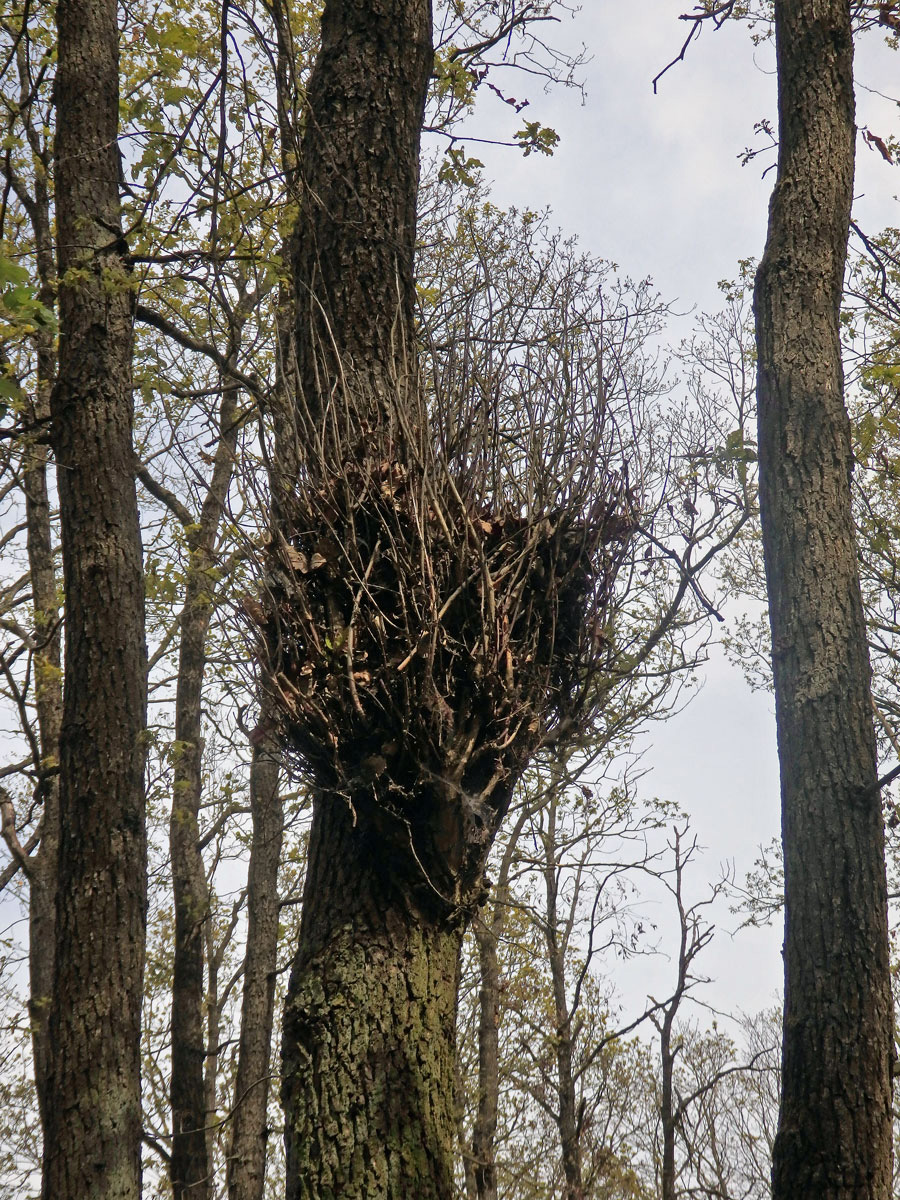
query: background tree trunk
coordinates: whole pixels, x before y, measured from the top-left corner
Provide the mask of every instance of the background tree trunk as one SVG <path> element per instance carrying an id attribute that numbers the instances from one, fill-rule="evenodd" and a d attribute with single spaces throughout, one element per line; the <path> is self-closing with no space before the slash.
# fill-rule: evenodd
<path id="1" fill-rule="evenodd" d="M 544 836 L 544 862 L 543 869 L 546 903 L 546 919 L 544 930 L 553 994 L 556 1023 L 554 1042 L 556 1069 L 557 1111 L 556 1116 L 565 1184 L 565 1200 L 584 1200 L 580 1138 L 578 1124 L 576 1083 L 573 1068 L 572 1016 L 570 1012 L 566 990 L 565 954 L 568 939 L 561 940 L 558 903 L 559 874 L 557 860 L 557 838 L 556 825 L 558 798 L 554 793 L 549 799 L 547 807 L 547 827 Z"/>
<path id="2" fill-rule="evenodd" d="M 35 442 L 25 448 L 23 479 L 27 528 L 27 544 L 34 619 L 36 690 L 35 699 L 43 767 L 58 763 L 62 704 L 60 614 L 47 475 L 49 455 L 46 444 Z M 41 841 L 29 874 L 29 928 L 30 989 L 29 1012 L 34 1052 L 34 1075 L 43 1129 L 47 1127 L 50 1047 L 48 1036 L 48 1014 L 52 991 L 55 930 L 57 857 L 59 832 L 58 777 L 50 775 L 39 784 L 42 800 Z M 54 305 L 56 284 L 47 185 L 37 176 L 32 213 L 41 301 L 49 309 Z M 37 336 L 37 378 L 35 398 L 30 416 L 35 425 L 43 426 L 50 416 L 50 395 L 56 373 L 56 356 L 52 331 L 42 329 Z"/>
<path id="3" fill-rule="evenodd" d="M 204 1028 L 204 926 L 208 917 L 209 889 L 199 841 L 199 817 L 202 794 L 203 723 L 202 694 L 206 660 L 206 642 L 214 607 L 215 545 L 232 475 L 237 434 L 237 388 L 224 387 L 219 411 L 219 438 L 211 477 L 198 522 L 187 531 L 189 559 L 182 616 L 179 667 L 176 689 L 174 780 L 170 825 L 170 839 L 175 917 L 172 998 L 172 1069 L 171 1078 L 172 1130 L 171 1176 L 174 1200 L 206 1200 L 211 1191 L 212 1164 L 209 1158 L 207 1128 L 214 1116 L 208 1111 L 205 1075 L 207 1044 Z"/>
<path id="4" fill-rule="evenodd" d="M 778 176 L 771 204 L 768 240 L 756 284 L 761 511 L 770 611 L 782 793 L 786 909 L 783 1092 L 773 1174 L 775 1200 L 888 1197 L 891 1185 L 891 1088 L 892 1022 L 888 964 L 885 868 L 865 634 L 850 506 L 851 434 L 845 407 L 838 322 L 852 193 L 855 137 L 850 7 L 846 0 L 784 0 L 775 4 L 780 128 Z"/>
<path id="5" fill-rule="evenodd" d="M 280 906 L 277 886 L 283 836 L 284 810 L 279 790 L 280 756 L 271 739 L 254 749 L 250 778 L 250 802 L 253 825 L 247 887 L 247 936 L 237 1071 L 236 1075 L 233 1126 L 228 1165 L 228 1200 L 263 1200 L 267 1140 L 269 1133 L 267 1116 Z"/>
<path id="6" fill-rule="evenodd" d="M 499 865 L 490 908 L 475 921 L 474 931 L 479 951 L 478 1098 L 472 1133 L 471 1151 L 467 1165 L 467 1179 L 471 1174 L 476 1200 L 497 1200 L 496 1134 L 499 1114 L 501 1077 L 499 1030 L 501 1011 L 501 980 L 499 958 L 500 939 L 503 934 L 510 902 L 510 873 L 516 858 L 519 840 L 531 813 L 531 804 L 522 804 L 508 837 Z"/>
<path id="7" fill-rule="evenodd" d="M 36 446 L 26 449 L 26 468 L 23 475 L 28 531 L 28 551 L 34 611 L 34 634 L 38 647 L 35 668 L 37 676 L 36 701 L 41 753 L 45 767 L 58 760 L 60 727 L 62 715 L 61 650 L 56 574 L 53 556 L 50 511 L 47 484 L 47 456 L 45 448 Z M 48 1035 L 48 1012 L 52 993 L 56 914 L 57 859 L 59 830 L 59 777 L 49 776 L 38 785 L 43 799 L 41 822 L 41 842 L 29 872 L 29 948 L 30 982 L 29 1015 L 34 1053 L 34 1074 L 42 1125 L 46 1129 L 49 1103 L 48 1088 L 51 1047 Z"/>
<path id="8" fill-rule="evenodd" d="M 503 924 L 502 904 L 506 898 L 498 892 L 495 896 L 491 920 L 479 919 L 475 925 L 480 977 L 478 1039 L 478 1102 L 472 1135 L 471 1151 L 477 1200 L 497 1200 L 495 1141 L 498 1118 L 500 1082 L 499 1049 L 500 975 L 498 957 L 499 934 Z"/>
<path id="9" fill-rule="evenodd" d="M 49 1023 L 52 1056 L 44 1171 L 44 1200 L 138 1200 L 140 1193 L 140 1020 L 146 911 L 146 846 L 143 775 L 146 714 L 146 663 L 141 545 L 133 471 L 131 369 L 132 337 L 132 280 L 122 257 L 126 250 L 120 229 L 118 127 L 118 32 L 115 0 L 61 0 L 57 10 L 58 32 L 56 175 L 60 335 L 58 379 L 51 398 L 53 446 L 56 454 L 66 604 L 65 693 L 60 745 L 60 811 L 55 976 Z"/>

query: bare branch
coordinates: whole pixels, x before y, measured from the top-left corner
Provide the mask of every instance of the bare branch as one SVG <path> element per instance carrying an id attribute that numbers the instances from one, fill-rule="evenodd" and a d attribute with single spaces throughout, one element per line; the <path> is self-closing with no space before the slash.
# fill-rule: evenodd
<path id="1" fill-rule="evenodd" d="M 0 832 L 18 868 L 22 870 L 29 879 L 33 876 L 34 864 L 26 849 L 21 845 L 16 828 L 15 811 L 12 799 L 8 792 L 0 787 Z"/>

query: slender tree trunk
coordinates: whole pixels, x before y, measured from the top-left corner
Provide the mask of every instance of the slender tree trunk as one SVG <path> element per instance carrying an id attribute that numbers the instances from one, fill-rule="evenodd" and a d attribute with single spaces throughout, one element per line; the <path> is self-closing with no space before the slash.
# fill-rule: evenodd
<path id="1" fill-rule="evenodd" d="M 677 1121 L 675 1116 L 674 1081 L 674 1067 L 677 1051 L 672 1049 L 672 1030 L 676 1009 L 669 1006 L 659 1027 L 660 1039 L 661 1091 L 660 1106 L 660 1121 L 662 1136 L 662 1155 L 660 1185 L 660 1200 L 676 1200 L 676 1167 L 675 1152 Z"/>
<path id="2" fill-rule="evenodd" d="M 52 1047 L 43 1196 L 50 1200 L 139 1200 L 141 1119 L 140 1068 L 140 1019 L 146 913 L 146 847 L 143 774 L 146 715 L 146 662 L 141 545 L 133 469 L 131 371 L 132 333 L 132 281 L 123 258 L 118 187 L 118 32 L 115 0 L 61 0 L 57 9 L 58 32 L 56 175 L 60 333 L 58 378 L 51 399 L 53 441 L 57 465 L 65 596 L 65 692 L 60 744 L 60 824 L 54 988 L 48 1021 Z"/>
<path id="3" fill-rule="evenodd" d="M 283 805 L 279 791 L 280 755 L 271 740 L 255 747 L 250 777 L 250 803 L 253 825 L 247 888 L 247 934 L 238 1061 L 235 1085 L 233 1128 L 228 1163 L 228 1200 L 263 1200 L 267 1141 L 269 1134 L 267 1115 L 268 1106 L 279 920 L 280 911 L 277 885 L 284 826 Z M 265 713 L 259 724 L 265 725 Z"/>
<path id="4" fill-rule="evenodd" d="M 502 916 L 498 919 L 498 897 L 494 905 L 494 921 L 476 921 L 475 934 L 478 947 L 480 976 L 478 1041 L 479 1055 L 478 1081 L 479 1085 L 478 1103 L 472 1137 L 472 1153 L 477 1200 L 497 1200 L 497 1181 L 494 1145 L 498 1118 L 500 1077 L 499 1064 L 499 1031 L 500 977 L 498 957 L 498 923 L 502 929 Z"/>
<path id="5" fill-rule="evenodd" d="M 457 1131 L 458 1141 L 463 1162 L 464 1192 L 466 1200 L 479 1200 L 475 1169 L 475 1162 L 467 1134 L 465 1122 L 465 1098 L 464 1087 L 460 1065 L 457 1055 L 456 1072 L 457 1116 Z"/>
<path id="6" fill-rule="evenodd" d="M 209 891 L 199 841 L 199 812 L 202 788 L 202 687 L 205 664 L 205 646 L 211 608 L 199 598 L 209 591 L 201 575 L 209 557 L 192 546 L 181 626 L 181 650 L 176 694 L 174 786 L 170 823 L 170 841 L 175 919 L 172 989 L 170 1100 L 172 1107 L 172 1145 L 170 1169 L 174 1200 L 208 1200 L 210 1193 L 210 1169 L 206 1149 L 207 1110 L 204 1077 L 206 1042 L 204 1023 L 205 968 L 204 961 L 204 934 L 209 905 Z"/>
<path id="7" fill-rule="evenodd" d="M 357 1200 L 450 1200 L 454 1197 L 453 1156 L 455 1121 L 455 1023 L 461 927 L 435 920 L 433 914 L 418 910 L 398 886 L 376 838 L 362 836 L 347 801 L 335 795 L 317 797 L 311 834 L 300 942 L 291 977 L 285 1015 L 283 1096 L 286 1118 L 288 1200 Z"/>
<path id="8" fill-rule="evenodd" d="M 47 477 L 49 454 L 45 443 L 34 442 L 26 446 L 23 475 L 26 512 L 28 554 L 34 616 L 36 704 L 42 763 L 46 768 L 58 761 L 62 707 L 60 615 Z M 29 1008 L 34 1058 L 34 1072 L 42 1129 L 47 1127 L 50 1047 L 48 1032 L 48 1014 L 52 991 L 55 932 L 57 858 L 59 833 L 58 778 L 50 775 L 39 786 L 42 801 L 41 842 L 29 873 L 29 939 L 30 991 Z M 47 187 L 43 180 L 37 176 L 31 219 L 34 232 L 41 302 L 50 309 L 55 303 L 55 273 Z M 37 332 L 37 384 L 30 417 L 41 428 L 50 416 L 50 395 L 57 369 L 53 335 L 48 329 Z"/>
<path id="9" fill-rule="evenodd" d="M 475 931 L 479 952 L 480 971 L 478 1101 L 472 1137 L 471 1157 L 472 1171 L 467 1171 L 467 1189 L 469 1174 L 473 1174 L 474 1194 L 477 1200 L 497 1200 L 498 1192 L 495 1143 L 499 1109 L 500 1081 L 499 1030 L 501 1014 L 501 980 L 499 968 L 498 949 L 505 924 L 509 897 L 509 875 L 516 856 L 519 838 L 532 812 L 531 805 L 523 804 L 507 839 L 494 888 L 490 918 L 477 921 Z"/>
<path id="10" fill-rule="evenodd" d="M 281 753 L 274 734 L 275 719 L 263 690 L 250 774 L 250 806 L 253 826 L 247 884 L 247 931 L 238 1057 L 234 1095 L 232 1128 L 226 1168 L 228 1200 L 263 1200 L 269 1130 L 268 1117 L 280 911 L 278 881 L 284 830 L 284 808 L 279 789 Z M 276 385 L 267 411 L 274 433 L 274 459 L 268 461 L 274 529 L 285 515 L 285 500 L 297 476 L 299 443 L 294 414 L 294 391 L 287 381 L 295 378 L 293 286 L 289 278 L 280 283 L 276 316 L 277 338 Z M 294 147 L 300 136 L 294 80 L 293 42 L 289 6 L 274 0 L 270 8 L 277 42 L 276 89 L 283 171 L 289 193 L 296 195 L 297 154 Z M 287 238 L 281 247 L 286 274 L 290 275 L 291 243 Z M 264 432 L 260 440 L 265 455 L 268 443 Z"/>
<path id="11" fill-rule="evenodd" d="M 558 1104 L 558 1125 L 563 1166 L 566 1183 L 566 1200 L 584 1200 L 585 1194 L 582 1173 L 580 1133 L 578 1126 L 577 1097 L 573 1065 L 573 1051 L 572 1024 L 566 997 L 563 957 L 554 937 L 553 944 L 548 946 L 556 1009 L 556 1053 Z"/>
<path id="12" fill-rule="evenodd" d="M 782 0 L 775 4 L 780 128 L 778 176 L 771 204 L 768 240 L 756 287 L 761 514 L 769 594 L 782 794 L 786 908 L 783 1085 L 779 1132 L 774 1150 L 773 1189 L 775 1200 L 881 1200 L 891 1193 L 891 1020 L 883 833 L 870 700 L 870 678 L 850 504 L 851 443 L 844 402 L 838 320 L 852 195 L 855 137 L 850 6 L 847 0 Z"/>
<path id="13" fill-rule="evenodd" d="M 58 759 L 60 726 L 62 715 L 61 654 L 56 577 L 53 558 L 50 515 L 46 473 L 46 453 L 43 447 L 28 447 L 24 479 L 28 549 L 34 610 L 34 637 L 39 646 L 35 660 L 37 718 L 44 767 Z M 49 1100 L 48 1085 L 51 1047 L 48 1035 L 48 1012 L 52 993 L 56 916 L 57 857 L 59 834 L 59 779 L 50 775 L 39 786 L 42 799 L 41 843 L 29 873 L 29 944 L 30 988 L 29 1009 L 34 1057 L 34 1074 L 42 1127 L 46 1127 Z"/>
<path id="14" fill-rule="evenodd" d="M 212 1193 L 212 1180 L 214 1168 L 216 1136 L 218 1129 L 215 1119 L 218 1109 L 218 1075 L 220 1052 L 222 1003 L 219 987 L 219 976 L 224 949 L 230 939 L 228 934 L 217 947 L 215 940 L 215 930 L 212 922 L 207 921 L 204 926 L 207 971 L 206 1034 L 207 1055 L 205 1059 L 204 1088 L 204 1105 L 207 1118 L 204 1133 L 206 1144 L 206 1156 L 210 1172 L 209 1189 Z"/>
<path id="15" fill-rule="evenodd" d="M 555 1042 L 558 1108 L 557 1122 L 565 1181 L 565 1200 L 584 1200 L 580 1142 L 577 1117 L 577 1098 L 573 1067 L 573 1048 L 572 1025 L 566 992 L 565 963 L 565 944 L 560 945 L 558 915 L 558 881 L 556 831 L 557 799 L 555 795 L 548 801 L 547 830 L 544 836 L 544 877 L 547 908 L 545 930 L 556 1017 Z"/>
<path id="16" fill-rule="evenodd" d="M 170 1170 L 174 1200 L 208 1200 L 212 1180 L 207 1131 L 209 1121 L 205 1077 L 207 1042 L 204 1026 L 204 927 L 208 916 L 209 890 L 199 842 L 199 817 L 202 794 L 202 693 L 206 662 L 206 642 L 213 611 L 215 544 L 233 470 L 236 436 L 237 390 L 229 386 L 223 390 L 219 416 L 220 437 L 211 479 L 198 523 L 188 534 L 189 560 L 182 617 L 179 669 L 176 689 L 174 781 L 170 826 L 170 846 L 175 914 L 175 938 L 173 964 L 171 1103 L 173 1128 Z"/>

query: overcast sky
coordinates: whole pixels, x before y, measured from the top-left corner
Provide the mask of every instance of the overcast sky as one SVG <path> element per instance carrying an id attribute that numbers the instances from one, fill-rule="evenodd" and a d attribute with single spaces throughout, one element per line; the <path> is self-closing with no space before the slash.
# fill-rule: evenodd
<path id="1" fill-rule="evenodd" d="M 525 117 L 554 127 L 562 141 L 552 159 L 472 144 L 469 151 L 485 161 L 497 204 L 552 208 L 557 226 L 634 278 L 652 277 L 663 297 L 685 316 L 673 322 L 672 342 L 689 333 L 691 311 L 719 308 L 718 280 L 736 277 L 738 260 L 762 254 L 773 171 L 762 177 L 773 153 L 741 166 L 742 150 L 767 144 L 753 127 L 764 119 L 776 125 L 774 50 L 770 43 L 754 46 L 744 26 L 707 29 L 653 91 L 651 79 L 679 52 L 688 27 L 677 19 L 691 4 L 669 0 L 585 0 L 582 11 L 554 31 L 556 42 L 575 50 L 584 42 L 591 59 L 584 69 L 585 98 L 572 91 L 533 92 Z M 643 784 L 645 791 L 677 802 L 692 814 L 695 830 L 706 849 L 704 866 L 696 875 L 696 892 L 731 863 L 739 879 L 753 863 L 759 845 L 778 833 L 779 807 L 773 705 L 769 696 L 750 693 L 739 673 L 718 653 L 707 667 L 703 689 L 680 716 L 651 731 L 643 764 L 652 771 Z M 752 1011 L 772 1003 L 781 985 L 780 931 L 750 931 L 733 938 L 720 933 L 702 968 L 717 978 L 707 994 L 720 1007 Z M 858 123 L 883 136 L 896 128 L 897 103 L 875 93 L 889 91 L 898 60 L 871 34 L 857 55 Z M 856 216 L 870 231 L 898 222 L 895 198 L 900 174 L 859 140 Z M 507 137 L 515 127 L 512 111 L 488 96 L 471 128 L 483 136 Z M 661 992 L 671 968 L 661 960 L 623 974 L 620 981 L 630 1001 L 643 989 Z M 736 927 L 725 905 L 719 910 L 720 928 Z M 509 77 L 508 92 L 519 97 L 523 87 Z"/>

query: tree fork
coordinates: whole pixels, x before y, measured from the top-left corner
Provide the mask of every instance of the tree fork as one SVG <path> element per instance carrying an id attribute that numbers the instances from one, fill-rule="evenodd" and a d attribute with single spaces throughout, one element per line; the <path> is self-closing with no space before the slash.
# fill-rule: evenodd
<path id="1" fill-rule="evenodd" d="M 767 244 L 757 277 L 755 297 L 758 349 L 760 501 L 769 600 L 781 779 L 785 870 L 785 998 L 782 1100 L 773 1171 L 773 1200 L 885 1200 L 891 1193 L 891 1086 L 892 1030 L 883 831 L 870 700 L 870 675 L 850 501 L 852 458 L 849 421 L 844 407 L 839 315 L 852 195 L 855 142 L 851 16 L 848 0 L 775 0 L 780 132 L 778 174 L 771 204 Z"/>

